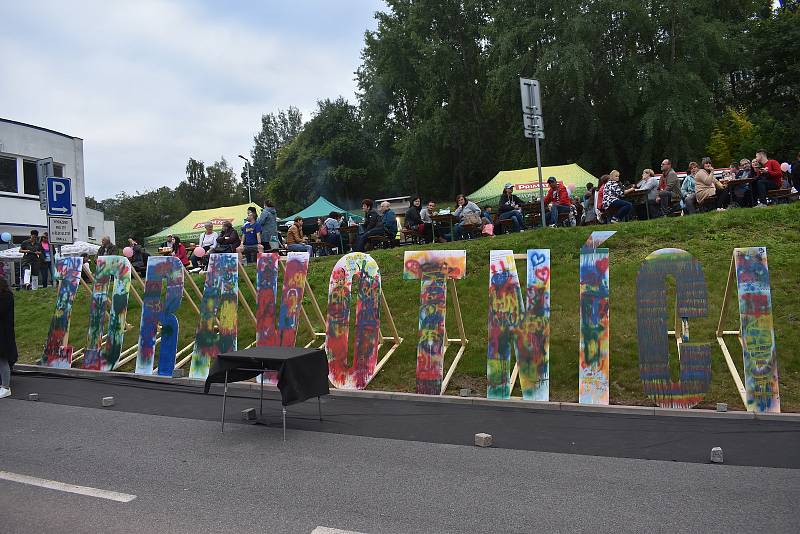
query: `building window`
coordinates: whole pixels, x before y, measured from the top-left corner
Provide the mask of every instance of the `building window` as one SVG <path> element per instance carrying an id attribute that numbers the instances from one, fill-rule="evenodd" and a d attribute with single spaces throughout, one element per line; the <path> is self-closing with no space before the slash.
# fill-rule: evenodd
<path id="1" fill-rule="evenodd" d="M 60 164 L 55 164 L 53 165 L 54 169 L 54 176 L 57 177 L 64 177 L 64 166 Z"/>
<path id="2" fill-rule="evenodd" d="M 32 161 L 23 161 L 24 191 L 25 194 L 34 195 L 39 195 L 39 190 L 38 183 L 36 162 Z"/>
<path id="3" fill-rule="evenodd" d="M 91 239 L 95 238 L 95 227 L 91 226 L 88 226 L 88 237 Z"/>
<path id="4" fill-rule="evenodd" d="M 17 193 L 17 163 L 16 158 L 0 157 L 0 191 Z"/>

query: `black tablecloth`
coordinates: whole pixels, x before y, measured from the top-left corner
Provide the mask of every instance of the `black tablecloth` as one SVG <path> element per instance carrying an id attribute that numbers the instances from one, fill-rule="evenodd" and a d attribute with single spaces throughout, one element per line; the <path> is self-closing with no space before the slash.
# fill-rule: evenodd
<path id="1" fill-rule="evenodd" d="M 255 378 L 262 370 L 278 371 L 278 385 L 284 406 L 303 401 L 310 398 L 329 394 L 328 379 L 328 364 L 325 352 L 318 349 L 283 347 L 255 347 L 244 350 L 220 354 L 211 368 L 205 383 L 205 392 L 208 393 L 211 383 L 224 383 L 227 370 L 229 383 Z"/>

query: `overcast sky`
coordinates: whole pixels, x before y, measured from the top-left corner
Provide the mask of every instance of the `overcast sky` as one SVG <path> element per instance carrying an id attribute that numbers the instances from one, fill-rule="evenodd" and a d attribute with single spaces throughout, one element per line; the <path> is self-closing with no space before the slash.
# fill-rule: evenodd
<path id="1" fill-rule="evenodd" d="M 381 0 L 264 0 L 190 1 L 0 0 L 4 21 L 0 39 L 2 70 L 0 81 L 0 116 L 60 131 L 84 139 L 86 193 L 102 200 L 117 193 L 176 185 L 184 177 L 186 161 L 190 156 L 211 163 L 224 155 L 239 173 L 243 163 L 236 155 L 248 156 L 263 114 L 296 105 L 307 121 L 317 100 L 341 95 L 354 102 L 354 72 L 359 65 L 364 31 L 375 28 L 374 12 L 384 7 Z"/>

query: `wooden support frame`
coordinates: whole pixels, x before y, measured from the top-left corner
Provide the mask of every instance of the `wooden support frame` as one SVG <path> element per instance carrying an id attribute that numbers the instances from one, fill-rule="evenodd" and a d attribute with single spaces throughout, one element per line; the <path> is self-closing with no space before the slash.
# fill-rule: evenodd
<path id="1" fill-rule="evenodd" d="M 384 315 L 389 325 L 391 336 L 385 336 L 379 329 L 380 341 L 378 348 L 378 353 L 386 341 L 392 341 L 392 345 L 376 365 L 372 376 L 366 385 L 373 380 L 395 352 L 404 340 L 399 335 L 390 309 L 383 290 L 381 290 L 381 303 L 384 311 Z"/>
<path id="2" fill-rule="evenodd" d="M 452 302 L 453 302 L 457 328 L 460 336 L 459 338 L 449 338 L 446 333 L 447 331 L 445 326 L 445 345 L 443 353 L 443 359 L 451 343 L 459 343 L 460 345 L 455 357 L 443 379 L 440 394 L 444 395 L 451 379 L 466 349 L 468 342 L 465 332 L 458 294 L 455 280 L 447 278 L 446 283 L 450 289 Z"/>
<path id="3" fill-rule="evenodd" d="M 736 284 L 735 260 L 732 257 L 731 261 L 722 303 L 719 320 L 716 332 L 716 338 L 724 357 L 729 371 L 732 377 L 743 404 L 748 411 L 752 411 L 752 407 L 748 407 L 746 388 L 733 360 L 724 336 L 736 336 L 741 347 L 743 347 L 743 343 L 740 330 L 723 330 L 723 324 L 728 305 L 729 296 Z"/>

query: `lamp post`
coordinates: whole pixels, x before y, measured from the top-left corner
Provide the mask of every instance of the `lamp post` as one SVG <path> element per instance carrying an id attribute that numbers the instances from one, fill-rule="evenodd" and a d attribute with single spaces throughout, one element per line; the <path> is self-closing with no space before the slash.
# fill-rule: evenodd
<path id="1" fill-rule="evenodd" d="M 247 176 L 248 201 L 248 203 L 252 203 L 251 194 L 251 178 L 250 169 L 251 167 L 249 159 L 240 154 L 237 156 L 245 161 L 245 165 Z"/>

